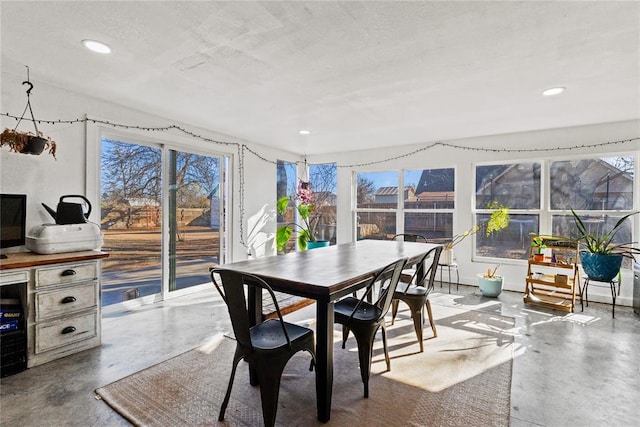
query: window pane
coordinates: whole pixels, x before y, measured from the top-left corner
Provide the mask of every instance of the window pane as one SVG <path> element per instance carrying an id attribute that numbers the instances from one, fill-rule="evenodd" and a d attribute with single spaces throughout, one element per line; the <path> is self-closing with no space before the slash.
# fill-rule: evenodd
<path id="1" fill-rule="evenodd" d="M 513 259 L 520 259 L 527 260 L 529 253 L 530 237 L 529 233 L 533 233 L 538 234 L 539 226 L 539 219 L 538 215 L 522 214 L 510 214 L 509 226 L 502 230 L 493 233 L 489 236 L 482 230 L 475 234 L 476 240 L 476 255 L 483 257 L 491 257 Z M 489 220 L 491 214 L 479 214 L 477 217 L 477 224 L 481 225 Z"/>
<path id="2" fill-rule="evenodd" d="M 405 209 L 454 209 L 455 173 L 454 168 L 447 168 L 445 169 L 437 169 L 411 170 L 405 171 L 404 177 L 405 189 L 407 189 L 407 197 L 404 198 L 404 205 Z"/>
<path id="3" fill-rule="evenodd" d="M 550 166 L 551 204 L 551 209 L 558 210 L 570 209 L 581 210 L 631 210 L 633 205 L 633 172 L 634 166 L 633 157 L 616 157 L 552 162 Z"/>
<path id="4" fill-rule="evenodd" d="M 292 199 L 295 197 L 297 190 L 297 182 L 296 167 L 295 163 L 281 161 L 277 161 L 277 199 L 286 196 Z M 277 227 L 288 223 L 294 223 L 296 220 L 295 208 L 291 202 L 283 215 L 277 215 Z M 292 233 L 292 235 L 285 247 L 282 253 L 286 253 L 295 251 L 297 233 Z"/>
<path id="5" fill-rule="evenodd" d="M 396 216 L 395 212 L 357 212 L 357 239 L 371 239 L 386 240 L 392 238 L 396 233 L 396 225 L 395 220 Z"/>
<path id="6" fill-rule="evenodd" d="M 494 201 L 513 209 L 540 209 L 540 163 L 521 163 L 517 164 L 476 166 L 476 209 L 485 209 Z"/>
<path id="7" fill-rule="evenodd" d="M 101 158 L 101 226 L 104 237 L 103 250 L 109 252 L 110 256 L 102 262 L 102 305 L 105 306 L 140 297 L 160 293 L 162 276 L 161 256 L 162 229 L 161 224 L 163 204 L 161 186 L 162 153 L 159 148 L 103 138 Z"/>
<path id="8" fill-rule="evenodd" d="M 610 231 L 615 225 L 624 215 L 589 215 L 578 213 L 589 233 L 601 236 L 606 232 Z M 561 236 L 575 238 L 579 236 L 573 215 L 554 215 L 552 218 L 552 228 L 554 236 Z M 627 219 L 619 228 L 614 237 L 613 242 L 618 243 L 627 243 L 632 241 L 632 221 Z"/>
<path id="9" fill-rule="evenodd" d="M 357 208 L 381 208 L 396 209 L 398 197 L 398 172 L 376 172 L 372 173 L 358 173 L 356 178 L 357 182 Z"/>
<path id="10" fill-rule="evenodd" d="M 336 244 L 337 206 L 337 199 L 336 195 L 337 183 L 337 165 L 334 163 L 316 164 L 309 166 L 309 178 L 313 194 L 315 210 L 320 216 L 317 229 L 317 238 L 320 240 L 328 240 L 332 246 Z"/>
<path id="11" fill-rule="evenodd" d="M 421 212 L 415 213 L 405 213 L 404 220 L 405 222 L 404 233 L 421 235 L 432 241 L 440 241 L 444 243 L 450 241 L 452 237 L 453 223 L 453 213 Z"/>

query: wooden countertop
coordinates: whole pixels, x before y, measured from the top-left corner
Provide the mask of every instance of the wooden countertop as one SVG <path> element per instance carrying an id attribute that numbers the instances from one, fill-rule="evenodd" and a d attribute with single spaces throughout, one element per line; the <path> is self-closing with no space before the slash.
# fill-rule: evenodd
<path id="1" fill-rule="evenodd" d="M 97 259 L 105 258 L 109 256 L 108 252 L 96 251 L 82 251 L 78 252 L 73 252 L 53 254 L 38 254 L 31 252 L 10 253 L 6 254 L 7 258 L 0 259 L 0 270 L 5 270 L 30 267 L 53 264 L 68 262 L 73 262 Z"/>

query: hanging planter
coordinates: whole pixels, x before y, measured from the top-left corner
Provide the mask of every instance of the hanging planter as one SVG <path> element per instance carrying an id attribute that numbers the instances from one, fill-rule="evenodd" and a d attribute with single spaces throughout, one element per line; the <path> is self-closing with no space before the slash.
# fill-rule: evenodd
<path id="1" fill-rule="evenodd" d="M 28 81 L 28 73 L 27 80 L 22 83 L 30 85 L 27 91 L 27 104 L 23 113 L 14 129 L 5 128 L 0 137 L 0 147 L 5 145 L 9 147 L 11 151 L 19 153 L 39 155 L 46 149 L 55 159 L 56 155 L 56 142 L 45 136 L 38 130 L 35 118 L 30 103 L 30 93 L 33 88 L 33 84 Z M 31 120 L 34 126 L 35 133 L 18 131 L 17 127 L 23 119 L 28 108 L 31 116 Z"/>

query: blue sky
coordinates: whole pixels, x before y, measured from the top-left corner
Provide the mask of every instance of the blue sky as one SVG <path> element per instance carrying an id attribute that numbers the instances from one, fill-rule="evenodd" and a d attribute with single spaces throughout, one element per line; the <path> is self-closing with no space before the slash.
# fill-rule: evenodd
<path id="1" fill-rule="evenodd" d="M 358 173 L 358 176 L 373 181 L 376 188 L 385 187 L 398 187 L 398 171 L 391 171 L 389 172 L 378 172 Z M 404 180 L 405 186 L 412 185 L 416 187 L 420 179 L 423 170 L 406 170 L 404 173 Z"/>

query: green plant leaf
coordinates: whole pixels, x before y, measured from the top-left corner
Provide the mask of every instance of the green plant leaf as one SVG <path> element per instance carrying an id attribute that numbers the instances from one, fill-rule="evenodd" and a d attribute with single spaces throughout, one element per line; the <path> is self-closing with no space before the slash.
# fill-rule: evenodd
<path id="1" fill-rule="evenodd" d="M 277 200 L 277 211 L 278 215 L 283 215 L 286 211 L 286 209 L 290 201 L 289 197 L 285 196 L 284 196 Z"/>
<path id="2" fill-rule="evenodd" d="M 292 228 L 286 225 L 277 228 L 276 235 L 276 239 L 277 249 L 279 252 L 283 250 L 286 244 L 289 240 L 293 232 Z"/>

